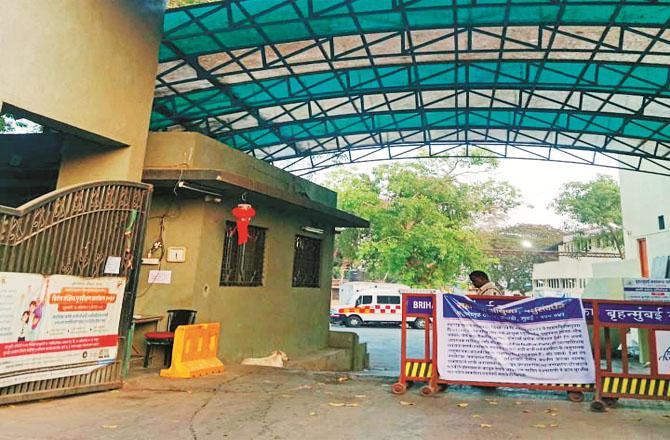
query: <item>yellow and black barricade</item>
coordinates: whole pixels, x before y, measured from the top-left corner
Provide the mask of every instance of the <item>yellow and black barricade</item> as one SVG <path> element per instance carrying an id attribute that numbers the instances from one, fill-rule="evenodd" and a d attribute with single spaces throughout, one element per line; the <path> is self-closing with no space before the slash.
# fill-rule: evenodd
<path id="1" fill-rule="evenodd" d="M 593 339 L 596 374 L 596 395 L 590 407 L 595 411 L 604 411 L 609 407 L 613 407 L 619 398 L 662 400 L 670 400 L 670 338 L 664 337 L 669 333 L 660 333 L 670 331 L 670 303 L 642 301 L 593 300 Z M 646 337 L 650 353 L 649 365 L 645 368 L 640 367 L 634 368 L 629 364 L 628 356 L 627 335 L 633 329 L 648 330 L 639 333 L 640 337 Z M 612 331 L 618 332 L 621 346 L 621 360 L 620 367 L 613 360 L 615 350 Z"/>

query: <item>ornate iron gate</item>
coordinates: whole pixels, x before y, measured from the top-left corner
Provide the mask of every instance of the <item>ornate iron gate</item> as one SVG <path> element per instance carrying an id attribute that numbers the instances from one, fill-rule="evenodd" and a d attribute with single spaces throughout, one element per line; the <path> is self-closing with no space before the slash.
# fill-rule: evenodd
<path id="1" fill-rule="evenodd" d="M 46 275 L 59 274 L 87 277 L 102 277 L 107 256 L 122 256 L 121 274 L 127 281 L 119 327 L 119 348 L 116 361 L 87 374 L 35 381 L 0 388 L 0 404 L 116 388 L 122 385 L 123 350 L 132 318 L 143 241 L 150 201 L 151 185 L 132 182 L 109 181 L 91 183 L 66 188 L 47 194 L 16 209 L 0 206 L 0 272 L 16 272 L 37 273 Z"/>

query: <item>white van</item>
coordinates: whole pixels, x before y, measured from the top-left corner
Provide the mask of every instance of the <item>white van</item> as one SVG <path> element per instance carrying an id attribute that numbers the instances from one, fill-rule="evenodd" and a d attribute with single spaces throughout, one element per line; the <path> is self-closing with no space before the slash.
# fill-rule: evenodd
<path id="1" fill-rule="evenodd" d="M 331 322 L 337 323 L 341 323 L 349 327 L 358 327 L 364 324 L 374 323 L 379 324 L 383 323 L 390 324 L 400 324 L 402 320 L 402 315 L 401 294 L 395 289 L 374 288 L 359 292 L 355 297 L 353 304 L 341 306 L 331 312 Z M 414 328 L 425 328 L 425 320 L 422 318 L 417 318 L 411 323 Z"/>
<path id="2" fill-rule="evenodd" d="M 410 287 L 402 284 L 374 282 L 347 282 L 340 285 L 339 292 L 339 305 L 342 307 L 348 305 L 353 305 L 357 297 L 361 292 L 373 289 L 383 289 L 394 290 L 398 293 L 402 291 L 410 290 Z"/>

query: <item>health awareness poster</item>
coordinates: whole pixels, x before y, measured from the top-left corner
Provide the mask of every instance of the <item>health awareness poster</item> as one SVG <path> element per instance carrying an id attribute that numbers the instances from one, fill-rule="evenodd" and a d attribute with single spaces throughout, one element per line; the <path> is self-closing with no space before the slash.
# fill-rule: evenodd
<path id="1" fill-rule="evenodd" d="M 441 379 L 459 381 L 557 384 L 592 384 L 595 378 L 593 358 L 581 301 L 574 298 L 537 298 L 525 299 L 497 307 L 479 304 L 466 297 L 441 293 L 437 300 L 438 366 Z"/>
<path id="2" fill-rule="evenodd" d="M 117 355 L 118 330 L 126 278 L 117 277 L 87 278 L 59 275 L 45 276 L 34 274 L 0 272 L 0 387 L 31 381 L 86 373 L 114 361 Z"/>

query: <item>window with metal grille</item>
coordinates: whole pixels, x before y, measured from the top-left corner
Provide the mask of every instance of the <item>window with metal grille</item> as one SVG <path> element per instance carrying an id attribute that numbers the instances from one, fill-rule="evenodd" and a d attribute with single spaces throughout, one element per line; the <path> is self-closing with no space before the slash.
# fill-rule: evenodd
<path id="1" fill-rule="evenodd" d="M 220 286 L 261 286 L 263 281 L 264 256 L 266 229 L 253 226 L 248 227 L 249 237 L 247 243 L 239 246 L 237 242 L 238 238 L 236 223 L 228 221 L 226 225 L 224 248 L 221 270 Z"/>
<path id="2" fill-rule="evenodd" d="M 321 242 L 321 240 L 299 235 L 295 236 L 295 247 L 293 271 L 293 287 L 320 287 Z"/>

